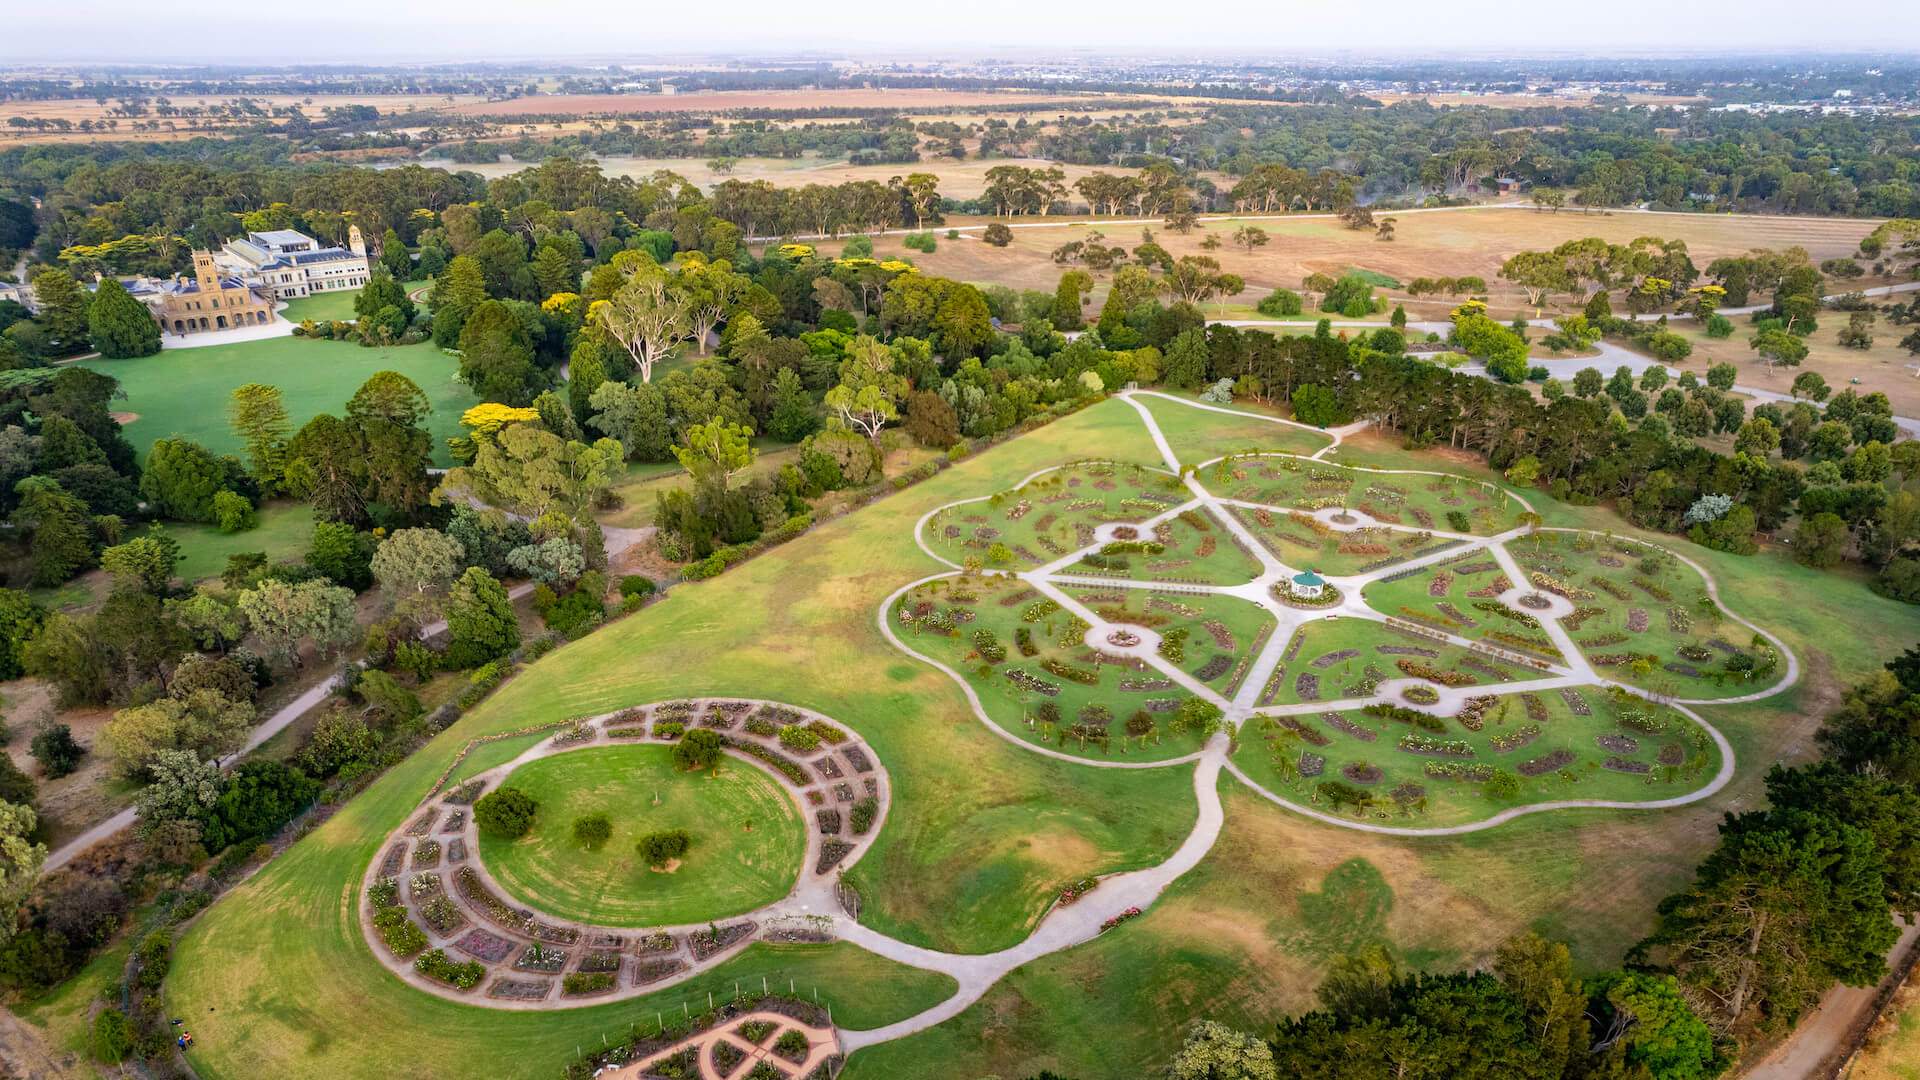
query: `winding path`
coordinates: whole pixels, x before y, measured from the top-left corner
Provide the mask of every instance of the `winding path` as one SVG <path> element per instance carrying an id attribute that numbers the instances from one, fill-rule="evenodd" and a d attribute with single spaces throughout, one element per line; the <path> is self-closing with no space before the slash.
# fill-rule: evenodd
<path id="1" fill-rule="evenodd" d="M 991 719 L 975 689 L 954 668 L 914 650 L 896 634 L 889 617 L 902 595 L 921 585 L 965 571 L 926 542 L 925 527 L 943 510 L 992 498 L 985 496 L 937 507 L 914 523 L 915 541 L 928 556 L 949 569 L 903 586 L 888 596 L 877 614 L 877 626 L 892 646 L 948 675 L 959 685 L 976 719 L 1000 737 L 1027 751 L 1085 767 L 1133 769 L 1192 766 L 1197 816 L 1192 830 L 1168 860 L 1149 868 L 1108 875 L 1074 904 L 1053 906 L 1026 939 L 1009 948 L 981 955 L 942 952 L 896 940 L 843 913 L 830 880 L 804 871 L 791 896 L 755 914 L 756 919 L 801 916 L 816 928 L 895 962 L 949 975 L 959 983 L 955 994 L 933 1007 L 884 1027 L 837 1032 L 845 1053 L 923 1032 L 964 1012 L 1011 972 L 1042 957 L 1089 941 L 1151 906 L 1169 885 L 1198 865 L 1217 841 L 1225 818 L 1218 786 L 1224 771 L 1264 798 L 1315 821 L 1368 833 L 1408 837 L 1455 836 L 1493 828 L 1524 815 L 1575 808 L 1651 810 L 1685 805 L 1710 797 L 1729 782 L 1735 771 L 1734 749 L 1720 732 L 1682 703 L 1600 678 L 1557 621 L 1572 605 L 1553 604 L 1539 616 L 1563 654 L 1563 663 L 1532 662 L 1541 677 L 1501 685 L 1501 694 L 1578 685 L 1613 686 L 1672 706 L 1706 731 L 1720 752 L 1720 768 L 1708 784 L 1678 797 L 1638 802 L 1592 799 L 1555 800 L 1507 809 L 1482 820 L 1446 827 L 1406 828 L 1353 820 L 1290 801 L 1251 779 L 1229 759 L 1234 733 L 1251 715 L 1280 715 L 1364 704 L 1367 699 L 1258 708 L 1245 690 L 1230 699 L 1187 677 L 1181 685 L 1223 709 L 1229 727 L 1212 735 L 1200 750 L 1178 758 L 1140 763 L 1089 759 L 1023 740 Z M 1346 594 L 1337 606 L 1306 612 L 1271 600 L 1268 587 L 1293 571 L 1241 524 L 1236 535 L 1263 568 L 1254 582 L 1235 586 L 1181 586 L 1182 590 L 1233 595 L 1262 605 L 1286 629 L 1331 612 L 1384 622 L 1387 617 L 1366 607 L 1358 595 L 1366 584 L 1386 575 L 1459 555 L 1467 543 L 1490 550 L 1514 583 L 1527 578 L 1504 544 L 1535 530 L 1526 525 L 1490 536 L 1399 527 L 1458 542 L 1438 552 L 1367 573 L 1330 578 Z M 1055 585 L 1073 580 L 1061 572 L 1101 544 L 1097 542 L 1017 576 L 1090 623 L 1089 641 L 1112 627 Z M 1287 424 L 1273 417 L 1146 392 L 1120 394 L 1137 411 L 1173 476 L 1182 464 L 1141 397 L 1156 397 L 1221 413 Z M 1207 507 L 1223 522 L 1238 523 L 1230 507 L 1255 504 L 1219 498 L 1207 490 L 1196 469 L 1180 478 L 1193 497 L 1154 516 L 1155 522 L 1197 507 Z M 1799 663 L 1778 639 L 1729 611 L 1728 615 L 1771 641 L 1787 662 L 1782 680 L 1765 690 L 1712 702 L 1731 703 L 1777 694 L 1799 678 Z M 1322 518 L 1335 528 L 1395 528 L 1353 510 L 1337 518 L 1328 510 Z M 1187 675 L 1160 659 L 1143 633 L 1141 645 L 1120 647 L 1176 679 Z M 648 983 L 647 992 L 671 985 L 731 954 L 738 944 L 695 963 L 673 978 Z M 1269 670 L 1291 634 L 1270 634 L 1253 670 Z M 544 744 L 486 775 L 503 775 L 522 760 L 558 751 Z M 1100 578 L 1102 587 L 1153 588 L 1161 583 Z M 1458 706 L 1468 691 L 1441 689 L 1441 706 Z M 1487 645 L 1435 630 L 1436 637 L 1487 652 Z M 403 978 L 416 979 L 407 964 L 375 951 Z M 1707 580 L 1709 594 L 1718 597 L 1711 578 L 1694 561 L 1675 555 Z M 727 1035 L 696 1035 L 704 1063 L 706 1045 Z M 377 880 L 378 864 L 368 867 L 367 883 Z M 1317 455 L 1266 455 L 1313 461 Z M 490 1007 L 517 1007 L 512 1002 L 484 1001 Z M 1054 470 L 1031 473 L 1020 487 Z M 1505 494 L 1532 510 L 1520 496 L 1500 488 Z M 1362 469 L 1385 474 L 1420 471 Z M 1335 447 L 1347 431 L 1334 432 Z"/>

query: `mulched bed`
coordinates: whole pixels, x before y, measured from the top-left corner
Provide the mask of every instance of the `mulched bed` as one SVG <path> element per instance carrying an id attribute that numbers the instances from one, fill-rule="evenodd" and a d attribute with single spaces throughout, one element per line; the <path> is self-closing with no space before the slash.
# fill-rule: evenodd
<path id="1" fill-rule="evenodd" d="M 443 802 L 456 805 L 469 805 L 475 801 L 485 788 L 485 783 L 481 781 L 469 781 L 448 792 L 443 798 Z"/>
<path id="2" fill-rule="evenodd" d="M 1418 656 L 1428 658 L 1438 658 L 1440 654 L 1439 650 L 1416 646 L 1388 645 L 1375 645 L 1375 652 L 1387 655 Z"/>
<path id="3" fill-rule="evenodd" d="M 1664 766 L 1679 766 L 1685 762 L 1686 754 L 1685 746 L 1675 743 L 1669 743 L 1662 746 L 1657 757 L 1658 763 Z"/>
<path id="4" fill-rule="evenodd" d="M 1702 673 L 1696 668 L 1688 664 L 1677 662 L 1667 662 L 1662 668 L 1668 672 L 1691 678 L 1700 678 Z"/>
<path id="5" fill-rule="evenodd" d="M 1326 736 L 1315 728 L 1295 717 L 1287 716 L 1275 717 L 1276 724 L 1299 735 L 1303 740 L 1316 747 L 1329 745 L 1330 741 Z"/>
<path id="6" fill-rule="evenodd" d="M 746 1053 L 730 1043 L 723 1041 L 717 1041 L 710 1044 L 707 1051 L 709 1065 L 718 1076 L 728 1077 L 746 1057 Z"/>
<path id="7" fill-rule="evenodd" d="M 484 929 L 477 928 L 470 931 L 455 943 L 455 948 L 486 963 L 498 963 L 514 953 L 519 946 L 514 942 Z"/>
<path id="8" fill-rule="evenodd" d="M 643 1080 L 684 1080 L 691 1077 L 698 1077 L 698 1051 L 696 1047 L 689 1046 L 672 1056 L 661 1060 L 643 1074 Z"/>
<path id="9" fill-rule="evenodd" d="M 1574 715 L 1586 717 L 1592 715 L 1592 708 L 1578 691 L 1570 687 L 1563 687 L 1558 691 L 1563 701 Z"/>
<path id="10" fill-rule="evenodd" d="M 1303 672 L 1296 677 L 1295 684 L 1296 695 L 1304 701 L 1316 701 L 1319 697 L 1319 680 L 1317 675 Z"/>
<path id="11" fill-rule="evenodd" d="M 1605 734 L 1595 736 L 1595 741 L 1601 748 L 1617 754 L 1629 754 L 1636 753 L 1639 748 L 1638 741 L 1631 737 L 1623 734 Z"/>
<path id="12" fill-rule="evenodd" d="M 616 972 L 621 962 L 621 956 L 617 951 L 607 950 L 595 950 L 585 953 L 577 970 L 583 972 Z"/>
<path id="13" fill-rule="evenodd" d="M 1311 778 L 1320 776 L 1324 772 L 1325 758 L 1319 755 L 1308 752 L 1302 752 L 1298 762 L 1299 775 L 1303 778 Z"/>
<path id="14" fill-rule="evenodd" d="M 1199 669 L 1194 672 L 1195 677 L 1202 682 L 1209 682 L 1225 674 L 1232 669 L 1234 661 L 1232 656 L 1224 654 L 1215 654 Z"/>
<path id="15" fill-rule="evenodd" d="M 690 934 L 688 939 L 690 948 L 696 960 L 703 961 L 722 952 L 752 935 L 756 928 L 756 924 L 748 920 Z"/>
<path id="16" fill-rule="evenodd" d="M 381 873 L 382 877 L 397 877 L 405 865 L 407 850 L 406 845 L 398 843 L 390 847 L 383 858 Z"/>
<path id="17" fill-rule="evenodd" d="M 642 986 L 661 981 L 670 977 L 687 968 L 685 961 L 678 959 L 640 961 L 634 966 L 632 980 L 634 986 Z"/>
<path id="18" fill-rule="evenodd" d="M 1361 655 L 1359 649 L 1346 649 L 1321 655 L 1310 662 L 1312 667 L 1324 670 L 1344 661 Z"/>
<path id="19" fill-rule="evenodd" d="M 1378 767 L 1369 765 L 1350 764 L 1342 767 L 1341 775 L 1350 781 L 1358 784 L 1369 785 L 1377 783 L 1384 777 L 1384 773 Z"/>
<path id="20" fill-rule="evenodd" d="M 487 991 L 487 997 L 505 1000 L 522 1001 L 543 1001 L 551 990 L 552 982 L 506 978 L 495 979 Z"/>
<path id="21" fill-rule="evenodd" d="M 820 832 L 824 835 L 836 835 L 841 831 L 842 823 L 842 815 L 838 809 L 824 809 L 816 812 L 816 818 Z"/>
<path id="22" fill-rule="evenodd" d="M 640 954 L 673 952 L 677 947 L 677 941 L 672 935 L 662 932 L 654 932 L 638 938 L 635 942 L 635 951 Z"/>
<path id="23" fill-rule="evenodd" d="M 1602 767 L 1610 771 L 1628 774 L 1640 775 L 1649 773 L 1652 767 L 1649 763 L 1612 757 L 1602 762 Z"/>
<path id="24" fill-rule="evenodd" d="M 1543 721 L 1548 719 L 1549 714 L 1546 704 L 1537 696 L 1530 693 L 1521 693 L 1520 698 L 1530 721 Z"/>
<path id="25" fill-rule="evenodd" d="M 411 823 L 406 830 L 406 835 L 416 837 L 423 837 L 429 834 L 438 816 L 438 810 L 429 810 Z"/>
<path id="26" fill-rule="evenodd" d="M 443 833 L 456 833 L 463 830 L 465 823 L 465 812 L 461 810 L 455 810 L 448 815 L 440 830 Z"/>
<path id="27" fill-rule="evenodd" d="M 1476 620 L 1462 612 L 1452 604 L 1443 601 L 1435 604 L 1435 608 L 1448 617 L 1468 628 L 1473 628 L 1479 625 Z"/>
<path id="28" fill-rule="evenodd" d="M 836 940 L 834 936 L 826 932 L 805 927 L 782 926 L 768 931 L 764 936 L 765 940 L 776 943 L 793 944 L 822 944 Z"/>
<path id="29" fill-rule="evenodd" d="M 467 847 L 463 837 L 455 837 L 448 841 L 446 848 L 446 854 L 449 861 L 455 863 L 464 862 L 467 857 Z"/>
<path id="30" fill-rule="evenodd" d="M 1634 608 L 1629 611 L 1626 628 L 1633 633 L 1641 633 L 1647 631 L 1649 624 L 1649 615 L 1645 609 Z"/>
<path id="31" fill-rule="evenodd" d="M 831 840 L 823 843 L 815 865 L 815 873 L 824 874 L 835 866 L 854 850 L 854 845 L 835 840 Z"/>
<path id="32" fill-rule="evenodd" d="M 1525 777 L 1536 777 L 1555 771 L 1570 764 L 1576 759 L 1576 755 L 1570 750 L 1562 748 L 1518 764 L 1515 770 Z"/>
<path id="33" fill-rule="evenodd" d="M 840 779 L 844 774 L 838 763 L 829 755 L 814 763 L 815 768 L 825 780 Z"/>
<path id="34" fill-rule="evenodd" d="M 858 772 L 871 772 L 874 766 L 862 747 L 853 746 L 845 748 L 841 751 L 851 766 Z"/>

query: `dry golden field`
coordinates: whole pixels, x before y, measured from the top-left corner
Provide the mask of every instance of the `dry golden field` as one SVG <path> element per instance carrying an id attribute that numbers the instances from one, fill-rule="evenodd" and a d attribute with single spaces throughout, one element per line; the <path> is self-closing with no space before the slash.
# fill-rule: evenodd
<path id="1" fill-rule="evenodd" d="M 997 249 L 979 242 L 977 231 L 956 242 L 942 238 L 935 254 L 909 253 L 926 271 L 979 283 L 997 282 L 1020 288 L 1053 288 L 1063 268 L 1051 261 L 1052 250 L 1093 230 L 1104 234 L 1108 245 L 1137 246 L 1145 227 L 1174 255 L 1207 254 L 1247 281 L 1246 303 L 1277 286 L 1299 289 L 1301 278 L 1317 271 L 1336 275 L 1355 266 L 1397 278 L 1480 276 L 1489 282 L 1492 306 L 1509 314 L 1520 307 L 1525 297 L 1496 278 L 1501 263 L 1517 251 L 1548 248 L 1569 240 L 1595 235 L 1617 244 L 1647 235 L 1687 241 L 1692 259 L 1703 268 L 1712 259 L 1757 248 L 1805 247 L 1815 261 L 1853 253 L 1860 238 L 1875 228 L 1872 220 L 1628 212 L 1540 212 L 1522 206 L 1394 212 L 1396 240 L 1377 241 L 1371 232 L 1350 230 L 1333 217 L 1301 215 L 1273 218 L 1210 219 L 1184 237 L 1167 230 L 1158 223 L 1072 219 L 1035 228 L 1015 227 L 1011 245 Z M 1250 224 L 1265 230 L 1270 242 L 1249 252 L 1231 243 L 1236 228 Z M 1218 236 L 1223 246 L 1208 252 L 1200 246 L 1208 235 Z M 896 250 L 898 237 L 879 240 L 878 248 Z M 982 225 L 983 218 L 953 224 Z"/>
<path id="2" fill-rule="evenodd" d="M 553 95 L 466 103 L 451 110 L 456 114 L 470 116 L 580 115 L 644 115 L 679 112 L 710 112 L 742 109 L 889 108 L 903 111 L 954 106 L 986 106 L 1048 102 L 1081 103 L 1099 99 L 1099 94 L 1017 91 L 953 91 L 933 89 L 836 89 L 826 90 L 710 91 L 666 95 L 630 94 Z"/>
<path id="3" fill-rule="evenodd" d="M 0 102 L 0 145 L 58 142 L 117 141 L 162 141 L 206 135 L 255 124 L 263 119 L 278 120 L 273 112 L 297 106 L 310 118 L 320 118 L 328 107 L 364 105 L 376 107 L 382 114 L 441 109 L 482 100 L 473 95 L 344 94 L 338 95 L 165 95 L 176 109 L 196 113 L 222 109 L 232 102 L 251 102 L 268 116 L 193 115 L 159 116 L 149 98 L 145 116 L 115 116 L 118 103 L 111 99 L 102 105 L 91 98 Z M 75 124 L 91 120 L 97 125 L 116 120 L 119 126 L 109 131 L 38 131 L 6 125 L 6 119 L 14 117 L 30 120 L 63 120 Z"/>

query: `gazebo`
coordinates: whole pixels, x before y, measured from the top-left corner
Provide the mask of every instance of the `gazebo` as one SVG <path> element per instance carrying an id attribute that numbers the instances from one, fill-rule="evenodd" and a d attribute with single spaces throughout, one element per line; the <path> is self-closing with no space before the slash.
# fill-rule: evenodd
<path id="1" fill-rule="evenodd" d="M 1302 599 L 1316 599 L 1321 597 L 1326 584 L 1325 580 L 1312 570 L 1306 570 L 1294 576 L 1291 580 L 1290 590 L 1293 596 Z"/>

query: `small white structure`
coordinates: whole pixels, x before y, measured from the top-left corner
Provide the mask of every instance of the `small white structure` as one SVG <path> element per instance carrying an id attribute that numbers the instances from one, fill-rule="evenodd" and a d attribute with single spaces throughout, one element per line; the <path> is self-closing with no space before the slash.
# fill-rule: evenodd
<path id="1" fill-rule="evenodd" d="M 1290 592 L 1294 597 L 1305 600 L 1317 599 L 1321 597 L 1326 586 L 1325 580 L 1311 569 L 1293 576 L 1290 585 Z"/>

